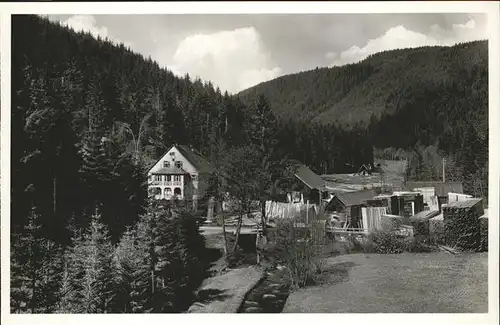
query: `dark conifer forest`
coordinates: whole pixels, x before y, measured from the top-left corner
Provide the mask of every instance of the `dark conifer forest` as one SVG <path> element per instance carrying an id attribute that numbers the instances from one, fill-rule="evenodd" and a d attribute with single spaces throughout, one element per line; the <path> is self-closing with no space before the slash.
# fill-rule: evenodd
<path id="1" fill-rule="evenodd" d="M 477 196 L 487 197 L 488 171 L 488 45 L 486 40 L 455 45 L 451 47 L 425 47 L 381 52 L 370 56 L 361 62 L 340 67 L 322 68 L 284 76 L 260 84 L 239 93 L 238 97 L 247 103 L 257 94 L 265 95 L 278 118 L 283 121 L 310 121 L 310 125 L 320 124 L 345 130 L 365 130 L 368 144 L 380 149 L 389 148 L 393 152 L 400 150 L 406 153 L 398 157 L 410 161 L 409 178 L 425 180 L 440 180 L 435 161 L 441 164 L 441 157 L 446 158 L 451 180 L 463 181 L 467 192 Z M 418 156 L 423 156 L 422 166 L 418 166 Z M 319 166 L 313 166 L 317 172 L 323 172 Z M 303 155 L 311 156 L 307 148 Z M 394 154 L 382 158 L 394 159 Z M 342 141 L 335 144 L 342 147 Z"/>
<path id="2" fill-rule="evenodd" d="M 199 230 L 206 212 L 205 199 L 223 192 L 223 182 L 217 175 L 195 211 L 181 204 L 160 208 L 153 206 L 148 198 L 146 176 L 148 168 L 173 144 L 191 145 L 215 165 L 240 166 L 253 187 L 250 191 L 244 179 L 238 179 L 232 189 L 243 200 L 264 202 L 278 193 L 280 173 L 289 160 L 298 160 L 319 174 L 355 172 L 363 164 L 374 164 L 374 148 L 402 149 L 401 156 L 415 163 L 407 178 L 439 178 L 427 168 L 421 152 L 447 157 L 456 178 L 464 181 L 472 189 L 487 190 L 488 126 L 487 47 L 485 42 L 462 44 L 449 48 L 425 48 L 387 52 L 375 55 L 358 64 L 329 69 L 325 68 L 283 77 L 259 85 L 232 97 L 212 84 L 186 76 L 180 77 L 121 44 L 75 32 L 36 15 L 12 16 L 11 197 L 11 311 L 17 313 L 108 313 L 178 312 L 188 309 L 193 290 L 203 281 L 207 265 L 204 239 Z M 229 163 L 224 159 L 234 153 Z"/>

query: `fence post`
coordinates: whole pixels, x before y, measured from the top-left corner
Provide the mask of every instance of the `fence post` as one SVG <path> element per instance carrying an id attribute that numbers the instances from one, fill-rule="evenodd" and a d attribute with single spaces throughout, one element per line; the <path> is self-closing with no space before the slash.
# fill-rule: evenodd
<path id="1" fill-rule="evenodd" d="M 306 209 L 306 224 L 309 224 L 308 213 L 309 204 L 309 200 L 307 200 Z"/>

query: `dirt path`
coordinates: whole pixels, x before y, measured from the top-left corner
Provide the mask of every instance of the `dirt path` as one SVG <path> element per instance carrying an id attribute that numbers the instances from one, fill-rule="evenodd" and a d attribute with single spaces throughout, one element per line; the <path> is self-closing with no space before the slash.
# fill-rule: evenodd
<path id="1" fill-rule="evenodd" d="M 215 227 L 206 227 L 202 228 L 208 250 L 212 252 L 214 256 L 208 274 L 212 276 L 205 279 L 200 287 L 197 291 L 197 301 L 188 310 L 189 313 L 236 313 L 243 301 L 245 294 L 253 288 L 264 275 L 263 269 L 255 266 L 250 266 L 233 269 L 227 269 L 226 263 L 222 254 L 224 243 L 222 230 Z"/>
<path id="2" fill-rule="evenodd" d="M 188 312 L 193 313 L 236 313 L 243 301 L 245 294 L 255 286 L 263 276 L 263 272 L 260 268 L 253 266 L 243 268 L 233 269 L 224 274 L 206 279 L 198 292 L 198 302 L 191 306 Z"/>

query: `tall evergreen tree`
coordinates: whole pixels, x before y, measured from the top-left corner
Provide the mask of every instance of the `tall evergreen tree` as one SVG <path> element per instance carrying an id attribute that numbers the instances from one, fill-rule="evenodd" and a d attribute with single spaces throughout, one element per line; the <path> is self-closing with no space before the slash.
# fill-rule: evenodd
<path id="1" fill-rule="evenodd" d="M 60 280 L 60 262 L 61 254 L 60 247 L 53 242 L 44 238 L 42 232 L 38 214 L 33 207 L 32 211 L 23 232 L 13 234 L 11 261 L 11 311 L 14 313 L 45 313 L 53 311 L 53 307 L 58 298 L 57 293 Z"/>
<path id="2" fill-rule="evenodd" d="M 66 255 L 64 279 L 61 291 L 61 302 L 59 308 L 59 312 L 72 313 L 105 313 L 110 311 L 115 294 L 114 290 L 115 284 L 113 262 L 113 248 L 106 227 L 102 224 L 98 215 L 94 215 L 91 220 L 89 229 L 80 236 L 75 239 L 73 246 L 69 248 Z"/>

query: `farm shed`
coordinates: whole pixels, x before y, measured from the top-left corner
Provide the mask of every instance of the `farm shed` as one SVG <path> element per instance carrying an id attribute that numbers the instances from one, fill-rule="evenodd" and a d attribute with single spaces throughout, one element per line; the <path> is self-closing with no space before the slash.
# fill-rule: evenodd
<path id="1" fill-rule="evenodd" d="M 480 221 L 480 217 L 484 215 L 483 201 L 479 197 L 465 201 L 457 201 L 443 206 L 443 213 L 445 228 L 445 239 L 447 244 L 459 247 L 465 249 L 479 250 L 481 248 Z"/>
<path id="2" fill-rule="evenodd" d="M 394 192 L 391 198 L 391 213 L 394 215 L 399 215 L 403 216 L 408 217 L 412 216 L 424 210 L 423 195 L 417 192 Z"/>
<path id="3" fill-rule="evenodd" d="M 385 207 L 389 210 L 390 210 L 391 202 L 391 197 L 393 196 L 386 194 L 380 194 L 380 195 L 373 197 L 373 198 L 366 201 L 367 206 L 374 207 Z"/>
<path id="4" fill-rule="evenodd" d="M 335 213 L 346 214 L 347 220 L 351 225 L 351 227 L 359 227 L 361 219 L 361 207 L 366 205 L 366 202 L 376 196 L 376 194 L 372 189 L 352 192 L 338 193 L 334 195 L 325 208 L 325 212 L 332 214 Z"/>
<path id="5" fill-rule="evenodd" d="M 439 211 L 439 207 L 438 198 L 435 193 L 435 188 L 433 187 L 423 187 L 421 188 L 414 188 L 413 191 L 418 192 L 419 192 L 423 195 L 424 209 L 425 210 L 435 210 Z"/>
<path id="6" fill-rule="evenodd" d="M 429 182 L 407 182 L 405 185 L 406 189 L 412 191 L 418 188 L 426 188 L 430 187 L 434 188 L 435 196 L 437 196 L 438 202 L 439 210 L 441 210 L 443 204 L 448 204 L 448 193 L 452 193 L 463 194 L 463 184 L 460 182 L 449 182 L 431 181 Z"/>
<path id="7" fill-rule="evenodd" d="M 295 179 L 292 184 L 289 185 L 288 193 L 287 194 L 289 202 L 299 203 L 303 203 L 308 200 L 312 203 L 319 204 L 321 200 L 319 199 L 323 199 L 323 193 L 326 193 L 325 186 L 325 181 L 318 175 L 306 166 L 298 163 L 293 166 Z"/>

